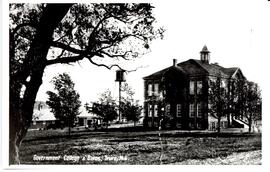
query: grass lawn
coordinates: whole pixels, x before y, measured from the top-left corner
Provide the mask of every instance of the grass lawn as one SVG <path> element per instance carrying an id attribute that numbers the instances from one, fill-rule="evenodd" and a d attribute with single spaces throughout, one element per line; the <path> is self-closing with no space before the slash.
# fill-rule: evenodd
<path id="1" fill-rule="evenodd" d="M 21 146 L 20 153 L 22 164 L 172 164 L 181 164 L 192 160 L 205 160 L 213 158 L 219 158 L 223 159 L 228 156 L 235 156 L 235 153 L 261 150 L 261 135 L 255 134 L 250 135 L 243 133 L 232 134 L 228 133 L 221 134 L 211 133 L 167 131 L 162 131 L 160 138 L 157 131 L 149 131 L 127 132 L 121 131 L 99 132 L 82 132 L 72 133 L 72 137 L 68 137 L 66 132 L 50 130 L 47 131 L 29 131 Z"/>

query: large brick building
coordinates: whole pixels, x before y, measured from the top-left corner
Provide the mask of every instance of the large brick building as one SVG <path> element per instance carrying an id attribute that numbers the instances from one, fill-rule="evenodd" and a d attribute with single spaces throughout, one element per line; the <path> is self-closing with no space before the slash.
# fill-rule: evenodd
<path id="1" fill-rule="evenodd" d="M 200 53 L 200 60 L 192 59 L 179 63 L 178 64 L 176 59 L 173 60 L 173 65 L 143 78 L 144 80 L 144 98 L 145 96 L 144 105 L 144 111 L 145 115 L 144 124 L 146 126 L 155 128 L 161 125 L 165 128 L 194 129 L 215 129 L 217 126 L 217 119 L 212 116 L 208 111 L 210 106 L 208 102 L 209 86 L 209 81 L 214 80 L 218 77 L 221 77 L 222 86 L 231 91 L 234 81 L 245 78 L 240 69 L 236 67 L 230 68 L 225 68 L 215 63 L 214 64 L 210 63 L 210 53 L 205 45 Z M 221 127 L 226 128 L 235 121 L 230 113 L 228 116 L 221 119 Z"/>

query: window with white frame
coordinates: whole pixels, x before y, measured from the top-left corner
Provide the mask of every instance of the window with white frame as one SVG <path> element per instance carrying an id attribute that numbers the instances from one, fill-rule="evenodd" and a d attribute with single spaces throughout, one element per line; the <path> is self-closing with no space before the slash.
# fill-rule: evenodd
<path id="1" fill-rule="evenodd" d="M 148 107 L 148 116 L 151 117 L 152 117 L 152 105 L 149 104 Z"/>
<path id="2" fill-rule="evenodd" d="M 227 81 L 224 79 L 222 79 L 221 84 L 222 88 L 224 88 L 227 93 L 229 89 L 228 86 Z"/>
<path id="3" fill-rule="evenodd" d="M 197 129 L 201 129 L 202 127 L 200 122 L 198 122 L 197 125 Z"/>
<path id="4" fill-rule="evenodd" d="M 182 109 L 181 104 L 177 104 L 176 107 L 176 115 L 177 117 L 181 117 L 183 115 L 181 114 L 182 112 L 181 113 Z"/>
<path id="5" fill-rule="evenodd" d="M 197 105 L 197 117 L 201 118 L 202 116 L 202 102 L 199 102 Z"/>
<path id="6" fill-rule="evenodd" d="M 216 128 L 216 123 L 214 122 L 212 122 L 212 130 L 215 130 Z"/>
<path id="7" fill-rule="evenodd" d="M 225 80 L 223 78 L 221 81 L 221 87 L 226 88 L 226 84 L 227 85 Z"/>
<path id="8" fill-rule="evenodd" d="M 221 124 L 221 128 L 227 128 L 227 122 L 226 121 L 222 121 Z"/>
<path id="9" fill-rule="evenodd" d="M 159 86 L 156 82 L 156 84 L 154 84 L 154 94 L 157 95 L 159 94 Z"/>
<path id="10" fill-rule="evenodd" d="M 170 104 L 167 104 L 166 107 L 166 111 L 165 111 L 167 116 L 171 115 L 170 114 Z"/>
<path id="11" fill-rule="evenodd" d="M 197 94 L 202 94 L 203 81 L 202 83 L 202 81 L 197 81 Z"/>
<path id="12" fill-rule="evenodd" d="M 193 103 L 189 105 L 189 117 L 193 118 L 195 116 L 195 112 L 194 105 Z"/>
<path id="13" fill-rule="evenodd" d="M 194 127 L 194 122 L 189 122 L 189 128 L 193 129 Z"/>
<path id="14" fill-rule="evenodd" d="M 176 122 L 176 128 L 181 128 L 182 126 L 181 122 Z"/>
<path id="15" fill-rule="evenodd" d="M 152 91 L 153 93 L 152 88 L 152 84 L 148 84 L 148 96 L 152 96 Z"/>
<path id="16" fill-rule="evenodd" d="M 158 105 L 154 105 L 154 117 L 158 117 Z"/>
<path id="17" fill-rule="evenodd" d="M 194 88 L 195 82 L 194 81 L 190 81 L 189 90 L 189 92 L 192 96 L 194 93 L 194 92 L 195 86 Z"/>

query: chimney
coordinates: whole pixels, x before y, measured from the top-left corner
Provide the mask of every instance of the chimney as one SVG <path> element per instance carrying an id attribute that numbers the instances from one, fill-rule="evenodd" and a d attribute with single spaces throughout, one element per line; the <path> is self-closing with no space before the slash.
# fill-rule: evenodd
<path id="1" fill-rule="evenodd" d="M 173 59 L 173 66 L 176 67 L 177 65 L 177 59 Z"/>

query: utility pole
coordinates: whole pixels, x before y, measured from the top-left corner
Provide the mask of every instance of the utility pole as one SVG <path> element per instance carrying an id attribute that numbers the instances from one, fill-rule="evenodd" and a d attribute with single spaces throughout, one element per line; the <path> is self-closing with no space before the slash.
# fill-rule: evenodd
<path id="1" fill-rule="evenodd" d="M 121 110 L 121 81 L 119 81 L 119 119 L 120 123 L 122 119 Z"/>
<path id="2" fill-rule="evenodd" d="M 126 81 L 125 78 L 124 74 L 125 70 L 117 70 L 116 73 L 116 80 L 114 81 L 119 82 L 119 122 L 123 121 L 122 120 L 121 107 L 121 86 L 122 82 L 125 82 Z"/>
<path id="3" fill-rule="evenodd" d="M 69 130 L 68 128 L 69 136 L 70 138 L 71 132 L 71 114 L 72 108 L 69 107 L 68 118 L 68 126 Z"/>

